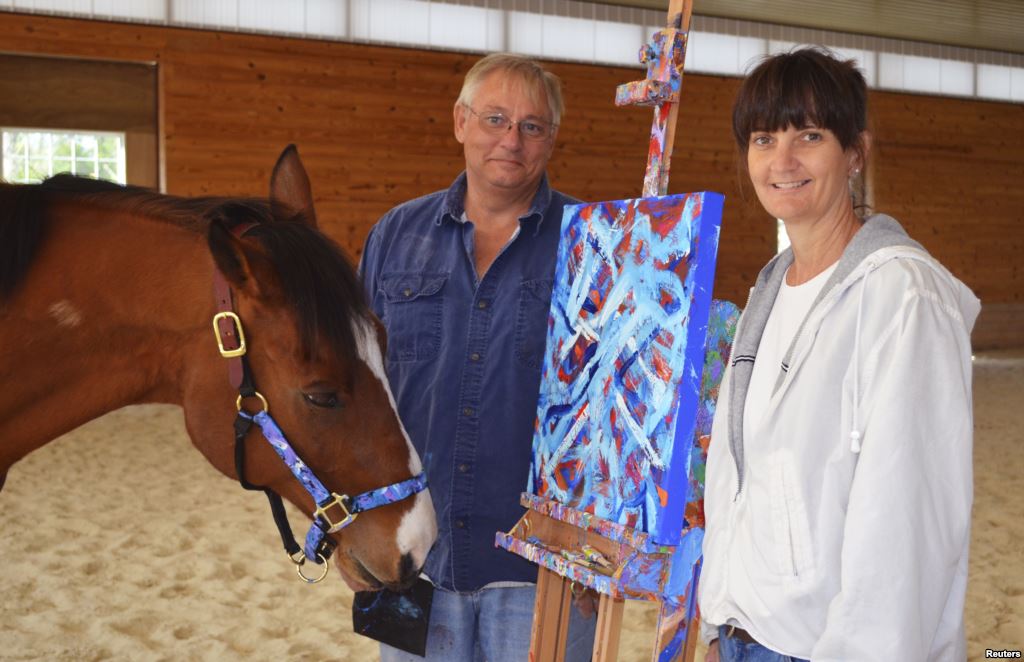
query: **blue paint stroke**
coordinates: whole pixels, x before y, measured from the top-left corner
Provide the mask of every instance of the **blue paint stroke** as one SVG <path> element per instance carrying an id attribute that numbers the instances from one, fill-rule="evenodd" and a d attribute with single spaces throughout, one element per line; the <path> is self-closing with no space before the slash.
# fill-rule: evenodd
<path id="1" fill-rule="evenodd" d="M 708 192 L 570 206 L 564 211 L 534 441 L 534 456 L 528 491 L 648 533 L 656 544 L 675 545 L 679 540 L 689 487 L 689 474 L 704 354 L 704 344 L 722 210 L 723 196 Z M 672 452 L 681 443 L 682 452 Z"/>

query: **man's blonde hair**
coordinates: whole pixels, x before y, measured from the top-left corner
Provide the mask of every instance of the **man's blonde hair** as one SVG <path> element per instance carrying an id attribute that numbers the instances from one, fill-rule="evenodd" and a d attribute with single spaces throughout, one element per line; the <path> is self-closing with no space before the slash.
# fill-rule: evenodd
<path id="1" fill-rule="evenodd" d="M 457 102 L 466 106 L 471 106 L 476 92 L 481 82 L 489 75 L 497 71 L 503 72 L 526 83 L 531 96 L 543 91 L 553 116 L 552 122 L 557 125 L 564 111 L 564 103 L 560 79 L 535 61 L 524 56 L 510 53 L 493 53 L 479 60 L 466 74 Z"/>

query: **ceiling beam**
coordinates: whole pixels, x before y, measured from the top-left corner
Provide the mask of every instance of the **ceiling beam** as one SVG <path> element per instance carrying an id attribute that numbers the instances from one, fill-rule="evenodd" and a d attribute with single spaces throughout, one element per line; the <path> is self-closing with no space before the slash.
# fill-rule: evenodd
<path id="1" fill-rule="evenodd" d="M 843 32 L 1017 53 L 1024 53 L 1024 2 L 1018 0 L 847 0 L 694 0 L 694 14 L 771 23 Z M 601 0 L 605 4 L 660 10 L 667 8 L 668 0 Z"/>

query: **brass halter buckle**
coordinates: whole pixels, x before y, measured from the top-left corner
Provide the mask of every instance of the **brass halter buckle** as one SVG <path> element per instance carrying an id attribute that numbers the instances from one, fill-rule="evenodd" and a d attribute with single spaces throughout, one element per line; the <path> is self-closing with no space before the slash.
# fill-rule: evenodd
<path id="1" fill-rule="evenodd" d="M 327 533 L 333 533 L 351 524 L 356 518 L 358 513 L 351 513 L 345 504 L 348 499 L 348 495 L 341 495 L 332 492 L 330 501 L 323 505 L 318 505 L 313 515 L 314 520 L 321 517 L 329 526 Z M 335 506 L 339 506 L 344 513 L 344 518 L 338 523 L 333 522 L 327 514 L 327 510 Z"/>
<path id="2" fill-rule="evenodd" d="M 219 351 L 222 357 L 227 358 L 233 358 L 245 355 L 246 351 L 246 344 L 244 332 L 241 322 L 237 314 L 232 311 L 221 311 L 214 315 L 212 323 Z M 235 349 L 226 349 L 223 341 L 218 323 L 225 319 L 229 320 L 233 323 L 238 335 L 239 347 Z"/>

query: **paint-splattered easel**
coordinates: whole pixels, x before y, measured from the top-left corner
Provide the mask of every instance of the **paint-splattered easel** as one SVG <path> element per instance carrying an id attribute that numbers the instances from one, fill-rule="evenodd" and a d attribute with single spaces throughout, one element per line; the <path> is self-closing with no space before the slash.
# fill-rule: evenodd
<path id="1" fill-rule="evenodd" d="M 703 532 L 703 473 L 718 384 L 726 363 L 738 313 L 734 305 L 710 301 L 723 198 L 714 192 L 666 196 L 691 1 L 671 0 L 668 23 L 640 53 L 647 66 L 647 79 L 618 87 L 616 104 L 655 106 L 643 198 L 565 207 L 536 425 L 529 491 L 521 497 L 527 512 L 510 533 L 497 533 L 496 544 L 540 565 L 530 653 L 532 662 L 561 661 L 564 657 L 570 601 L 575 588 L 588 587 L 601 593 L 594 660 L 602 662 L 616 659 L 625 598 L 661 602 L 655 660 L 691 660 L 695 643 L 695 591 Z"/>

